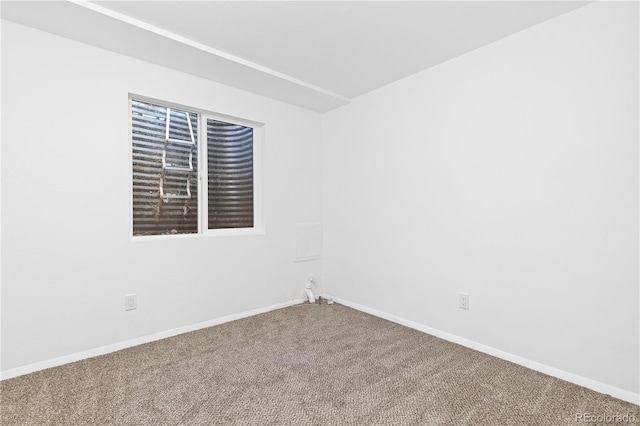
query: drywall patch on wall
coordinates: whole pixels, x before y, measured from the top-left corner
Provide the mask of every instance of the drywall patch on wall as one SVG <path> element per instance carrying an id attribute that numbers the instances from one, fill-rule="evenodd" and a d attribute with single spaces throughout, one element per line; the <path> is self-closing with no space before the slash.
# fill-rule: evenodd
<path id="1" fill-rule="evenodd" d="M 295 248 L 294 255 L 294 261 L 298 262 L 312 260 L 316 260 L 322 257 L 322 224 L 297 224 L 294 228 L 294 244 Z"/>

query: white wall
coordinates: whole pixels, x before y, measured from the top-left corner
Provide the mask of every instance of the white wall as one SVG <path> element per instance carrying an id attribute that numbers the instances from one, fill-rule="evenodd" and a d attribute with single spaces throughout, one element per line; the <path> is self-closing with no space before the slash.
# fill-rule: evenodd
<path id="1" fill-rule="evenodd" d="M 598 3 L 583 8 L 356 99 L 352 104 L 326 115 L 320 129 L 320 115 L 251 94 L 3 21 L 2 26 L 2 359 L 2 371 L 288 300 L 299 296 L 300 282 L 323 269 L 320 261 L 293 263 L 294 224 L 325 222 L 324 280 L 330 294 L 631 392 L 639 393 L 638 186 L 638 5 L 631 3 Z M 128 96 L 129 92 L 267 123 L 264 170 L 265 236 L 183 238 L 161 241 L 132 241 L 130 234 Z M 463 312 L 456 307 L 458 290 L 471 293 L 471 309 Z M 124 312 L 124 293 L 138 293 L 139 310 Z"/>
<path id="2" fill-rule="evenodd" d="M 303 283 L 310 274 L 321 275 L 321 261 L 294 263 L 294 224 L 321 222 L 320 115 L 218 84 L 4 21 L 2 23 L 2 371 L 236 313 L 259 308 L 300 297 Z M 212 238 L 181 238 L 158 241 L 132 241 L 130 218 L 130 154 L 128 98 L 129 92 L 266 123 L 263 172 L 266 235 Z M 124 312 L 124 294 L 138 293 L 138 310 Z"/>
<path id="3" fill-rule="evenodd" d="M 360 97 L 347 106 L 326 114 L 323 120 L 323 160 L 325 248 L 325 287 L 335 296 L 545 365 L 635 394 L 639 393 L 639 366 L 638 209 L 639 187 L 638 115 L 638 4 L 629 2 L 592 4 Z M 458 292 L 470 292 L 470 311 L 458 310 Z"/>

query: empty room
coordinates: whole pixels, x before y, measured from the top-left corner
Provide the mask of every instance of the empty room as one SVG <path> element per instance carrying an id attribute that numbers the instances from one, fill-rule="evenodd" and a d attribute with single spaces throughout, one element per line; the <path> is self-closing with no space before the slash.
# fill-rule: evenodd
<path id="1" fill-rule="evenodd" d="M 74 1 L 1 1 L 1 142 L 0 425 L 487 425 L 640 424 L 640 7 L 637 1 Z"/>

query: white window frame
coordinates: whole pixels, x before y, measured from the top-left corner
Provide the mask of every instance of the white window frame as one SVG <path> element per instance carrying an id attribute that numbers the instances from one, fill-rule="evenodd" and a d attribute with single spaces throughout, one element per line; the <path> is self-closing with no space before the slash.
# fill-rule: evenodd
<path id="1" fill-rule="evenodd" d="M 262 168 L 265 133 L 265 124 L 259 122 L 224 114 L 212 112 L 208 110 L 150 97 L 130 93 L 128 97 L 129 143 L 129 211 L 130 216 L 129 227 L 130 236 L 133 241 L 165 239 L 250 235 L 261 235 L 265 233 L 262 197 L 263 189 Z M 133 236 L 133 154 L 132 127 L 132 100 L 150 103 L 196 114 L 198 115 L 198 173 L 197 177 L 198 185 L 198 233 L 168 235 L 151 235 Z M 208 168 L 207 119 L 220 121 L 252 128 L 253 132 L 253 228 L 226 228 L 208 229 Z"/>

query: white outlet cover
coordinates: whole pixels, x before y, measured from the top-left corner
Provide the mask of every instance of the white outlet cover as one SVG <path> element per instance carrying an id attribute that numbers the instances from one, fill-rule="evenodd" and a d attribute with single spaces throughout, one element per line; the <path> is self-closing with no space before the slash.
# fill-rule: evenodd
<path id="1" fill-rule="evenodd" d="M 469 308 L 469 294 L 467 293 L 459 293 L 459 306 L 461 309 L 465 309 L 468 310 Z"/>
<path id="2" fill-rule="evenodd" d="M 129 295 L 125 295 L 125 309 L 126 311 L 133 310 L 137 309 L 137 295 L 135 294 L 127 294 Z"/>

